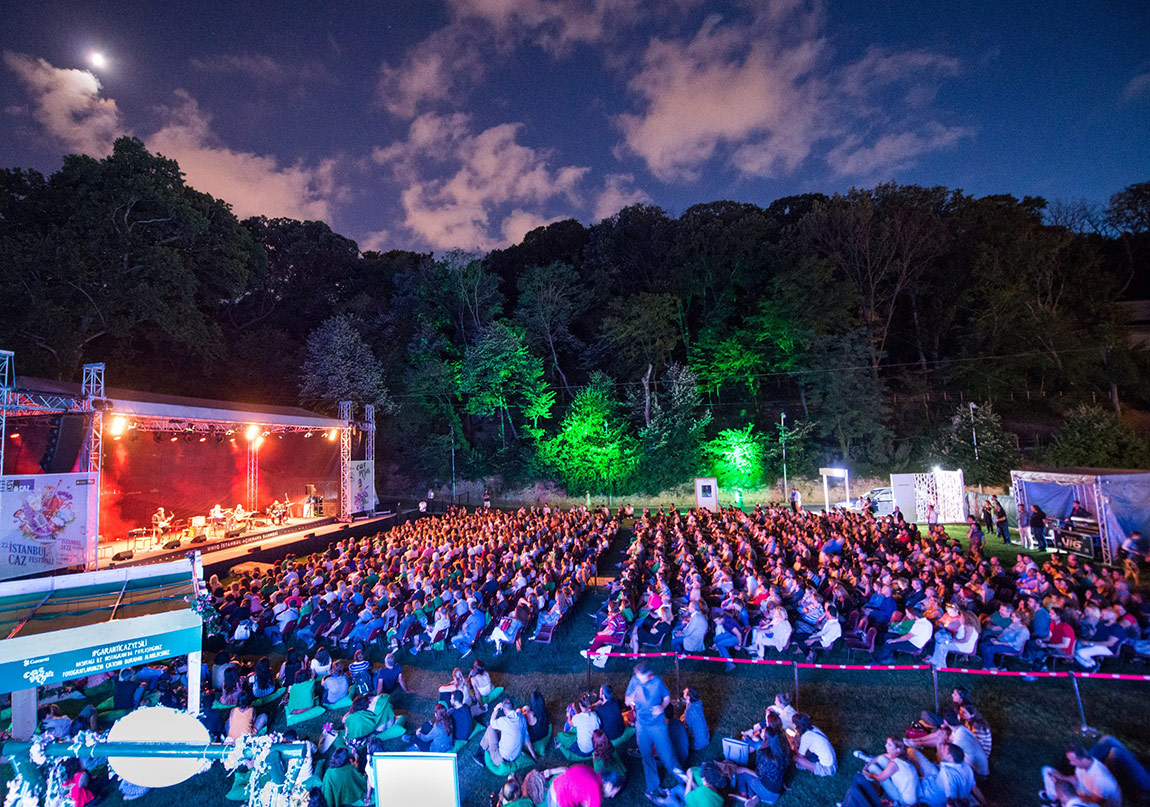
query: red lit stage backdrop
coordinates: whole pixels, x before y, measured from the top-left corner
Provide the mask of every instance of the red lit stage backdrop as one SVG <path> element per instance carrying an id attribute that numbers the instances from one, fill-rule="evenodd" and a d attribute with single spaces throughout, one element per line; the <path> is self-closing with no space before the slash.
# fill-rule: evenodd
<path id="1" fill-rule="evenodd" d="M 142 432 L 116 440 L 104 439 L 100 533 L 107 539 L 122 538 L 129 529 L 151 526 L 151 516 L 160 505 L 180 519 L 206 514 L 217 503 L 227 510 L 239 503 L 247 507 L 247 441 L 238 430 L 233 443 L 230 438 L 218 443 L 214 435 L 199 443 L 200 434 L 191 434 L 191 442 L 185 442 L 183 434 L 160 433 L 161 441 L 156 443 L 152 433 Z M 289 498 L 294 504 L 302 503 L 308 483 L 316 486 L 316 493 L 324 497 L 325 513 L 338 512 L 339 488 L 339 443 L 318 435 L 309 438 L 294 432 L 279 438 L 275 433 L 264 438 L 259 448 L 259 484 L 258 509 L 263 509 L 275 499 Z M 302 508 L 293 506 L 292 514 L 298 517 Z"/>

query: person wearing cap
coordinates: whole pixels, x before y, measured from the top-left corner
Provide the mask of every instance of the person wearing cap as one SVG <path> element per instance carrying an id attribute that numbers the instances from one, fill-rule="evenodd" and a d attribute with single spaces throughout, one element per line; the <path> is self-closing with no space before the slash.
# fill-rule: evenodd
<path id="1" fill-rule="evenodd" d="M 682 777 L 682 770 L 672 761 L 676 759 L 672 746 L 667 726 L 665 711 L 670 702 L 670 693 L 661 679 L 653 674 L 645 662 L 640 662 L 633 667 L 634 672 L 625 694 L 625 703 L 634 709 L 636 721 L 636 738 L 642 761 L 646 794 L 649 798 L 666 796 L 660 786 L 659 772 L 655 758 L 656 753 L 660 763 L 678 777 Z"/>

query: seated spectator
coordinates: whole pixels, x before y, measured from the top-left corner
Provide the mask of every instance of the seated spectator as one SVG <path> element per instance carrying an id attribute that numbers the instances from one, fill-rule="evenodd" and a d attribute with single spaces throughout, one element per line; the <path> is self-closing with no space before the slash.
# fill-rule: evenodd
<path id="1" fill-rule="evenodd" d="M 593 638 L 589 648 L 581 653 L 585 658 L 590 654 L 594 654 L 602 647 L 619 644 L 626 635 L 627 621 L 621 610 L 617 601 L 612 600 L 609 605 L 607 618 L 604 624 Z"/>
<path id="2" fill-rule="evenodd" d="M 436 702 L 432 719 L 415 732 L 414 737 L 411 741 L 422 751 L 436 753 L 448 753 L 453 751 L 456 738 L 454 722 L 451 714 L 445 705 Z"/>
<path id="3" fill-rule="evenodd" d="M 741 647 L 742 643 L 742 628 L 733 610 L 723 610 L 714 621 L 714 634 L 713 639 L 714 647 L 727 662 L 725 668 L 728 671 L 734 670 L 735 665 L 730 659 L 730 649 Z"/>
<path id="4" fill-rule="evenodd" d="M 373 691 L 372 672 L 371 663 L 367 661 L 363 648 L 355 649 L 352 661 L 348 664 L 347 671 L 351 681 L 353 689 L 356 694 L 368 694 Z"/>
<path id="5" fill-rule="evenodd" d="M 668 791 L 666 796 L 657 796 L 652 799 L 657 806 L 665 807 L 722 807 L 729 784 L 729 780 L 717 763 L 710 761 L 704 763 L 700 766 L 680 775 L 682 783 L 676 785 Z"/>
<path id="6" fill-rule="evenodd" d="M 922 754 L 912 749 L 907 751 L 908 757 L 918 770 L 920 778 L 919 800 L 928 807 L 947 807 L 953 799 L 966 799 L 977 792 L 973 770 L 966 764 L 963 749 L 948 743 L 943 743 L 938 748 L 939 765 L 934 765 Z"/>
<path id="7" fill-rule="evenodd" d="M 593 749 L 592 739 L 594 732 L 600 729 L 600 720 L 592 708 L 589 695 L 583 695 L 576 704 L 576 712 L 569 721 L 571 727 L 570 731 L 561 732 L 556 739 L 556 748 L 584 756 L 591 756 Z"/>
<path id="8" fill-rule="evenodd" d="M 469 740 L 474 727 L 474 720 L 470 706 L 464 702 L 464 695 L 462 691 L 456 690 L 449 695 L 449 711 L 454 725 L 454 741 L 457 742 Z"/>
<path id="9" fill-rule="evenodd" d="M 385 658 L 384 666 L 377 670 L 375 674 L 375 694 L 385 694 L 390 695 L 398 689 L 406 693 L 411 693 L 403 679 L 402 665 L 398 664 L 394 653 L 389 653 Z"/>
<path id="10" fill-rule="evenodd" d="M 978 776 L 989 776 L 988 759 L 986 751 L 975 735 L 962 721 L 957 710 L 949 709 L 944 712 L 942 727 L 923 737 L 908 739 L 905 744 L 916 749 L 931 746 L 939 747 L 944 744 L 950 744 L 961 749 L 965 761 Z"/>
<path id="11" fill-rule="evenodd" d="M 1025 616 L 1021 610 L 1010 609 L 1010 624 L 989 640 L 984 640 L 981 644 L 980 650 L 985 668 L 992 671 L 996 671 L 1000 669 L 994 665 L 995 657 L 999 655 L 1022 656 L 1031 633 L 1024 622 Z"/>
<path id="12" fill-rule="evenodd" d="M 894 658 L 896 652 L 900 650 L 917 653 L 922 650 L 932 638 L 934 633 L 934 625 L 923 614 L 922 606 L 912 606 L 910 610 L 910 620 L 911 624 L 906 632 L 896 635 L 893 631 L 889 633 L 876 657 L 877 663 L 890 663 Z"/>
<path id="13" fill-rule="evenodd" d="M 253 705 L 253 699 L 251 694 L 245 690 L 240 692 L 235 707 L 231 709 L 227 723 L 227 738 L 234 741 L 246 736 L 258 734 L 267 723 L 267 714 L 256 714 Z"/>
<path id="14" fill-rule="evenodd" d="M 321 685 L 323 693 L 322 704 L 329 707 L 348 699 L 350 691 L 350 681 L 347 675 L 344 663 L 341 659 L 333 664 L 330 673 L 322 680 Z"/>
<path id="15" fill-rule="evenodd" d="M 918 802 L 919 779 L 918 771 L 906 756 L 906 747 L 902 740 L 888 736 L 885 746 L 886 754 L 869 758 L 860 752 L 854 754 L 865 762 L 862 772 L 856 774 L 842 802 L 840 807 L 883 807 L 883 797 L 895 805 L 911 807 Z"/>
<path id="16" fill-rule="evenodd" d="M 595 731 L 592 738 L 593 752 L 593 770 L 602 776 L 606 771 L 613 771 L 626 779 L 626 767 L 611 741 L 603 730 L 599 729 Z"/>
<path id="17" fill-rule="evenodd" d="M 328 675 L 331 671 L 333 663 L 331 656 L 327 648 L 321 646 L 317 651 L 315 656 L 311 661 L 309 666 L 311 677 L 321 679 Z"/>
<path id="18" fill-rule="evenodd" d="M 1091 756 L 1103 762 L 1132 802 L 1136 804 L 1140 798 L 1143 803 L 1150 802 L 1150 771 L 1120 742 L 1114 737 L 1108 735 L 1102 737 L 1090 750 Z"/>
<path id="19" fill-rule="evenodd" d="M 1050 630 L 1048 639 L 1036 639 L 1031 644 L 1031 660 L 1043 670 L 1047 669 L 1047 658 L 1072 660 L 1075 654 L 1077 638 L 1073 626 L 1066 621 L 1066 612 L 1062 609 L 1056 609 L 1050 613 Z"/>
<path id="20" fill-rule="evenodd" d="M 979 626 L 977 618 L 971 612 L 960 609 L 958 605 L 952 602 L 946 605 L 946 614 L 939 629 L 934 636 L 935 648 L 930 659 L 930 664 L 935 667 L 945 667 L 949 653 L 972 654 L 977 647 L 979 635 Z"/>
<path id="21" fill-rule="evenodd" d="M 752 652 L 762 661 L 765 657 L 765 650 L 771 649 L 781 652 L 787 648 L 792 636 L 793 630 L 785 609 L 780 605 L 771 607 L 769 620 L 754 629 L 752 636 Z"/>
<path id="22" fill-rule="evenodd" d="M 1090 754 L 1084 747 L 1077 743 L 1069 743 L 1065 749 L 1065 755 L 1072 768 L 1072 774 L 1064 774 L 1049 766 L 1042 768 L 1043 790 L 1039 791 L 1039 795 L 1045 803 L 1057 802 L 1059 799 L 1056 787 L 1057 782 L 1065 782 L 1073 786 L 1078 797 L 1085 801 L 1100 807 L 1119 807 L 1122 803 L 1122 793 L 1116 780 L 1104 763 Z"/>
<path id="23" fill-rule="evenodd" d="M 1089 671 L 1097 670 L 1099 666 L 1098 659 L 1116 656 L 1126 637 L 1126 631 L 1118 623 L 1118 612 L 1111 607 L 1101 611 L 1101 623 L 1097 626 L 1091 639 L 1078 641 L 1074 654 L 1075 660 Z"/>
<path id="24" fill-rule="evenodd" d="M 748 799 L 757 798 L 760 804 L 771 805 L 776 803 L 785 788 L 784 782 L 790 750 L 779 752 L 772 743 L 763 746 L 755 753 L 755 770 L 732 763 L 721 764 L 730 779 L 733 792 Z"/>
<path id="25" fill-rule="evenodd" d="M 539 690 L 535 690 L 526 706 L 522 708 L 522 713 L 527 723 L 528 742 L 533 745 L 547 738 L 551 732 L 551 725 L 549 716 L 547 712 L 545 699 Z"/>
<path id="26" fill-rule="evenodd" d="M 270 696 L 278 689 L 275 677 L 270 668 L 270 661 L 265 655 L 257 661 L 254 672 L 248 676 L 248 684 L 253 698 L 258 699 Z"/>
<path id="27" fill-rule="evenodd" d="M 322 795 L 328 807 L 362 807 L 366 791 L 366 778 L 358 770 L 349 747 L 338 747 L 331 752 L 322 780 Z"/>
<path id="28" fill-rule="evenodd" d="M 682 652 L 698 653 L 703 651 L 705 647 L 705 640 L 708 630 L 708 621 L 698 602 L 692 601 L 688 606 L 688 619 L 682 628 L 672 632 L 672 645 L 675 650 Z"/>
<path id="29" fill-rule="evenodd" d="M 842 626 L 838 619 L 837 607 L 832 604 L 827 606 L 819 628 L 803 643 L 807 649 L 806 663 L 814 663 L 822 652 L 829 650 L 842 635 Z"/>
<path id="30" fill-rule="evenodd" d="M 474 700 L 472 688 L 468 679 L 461 669 L 457 667 L 453 669 L 450 681 L 438 688 L 439 700 L 447 703 L 450 699 L 451 695 L 455 692 L 460 692 L 465 704 L 470 707 Z"/>
<path id="31" fill-rule="evenodd" d="M 798 738 L 798 744 L 793 757 L 795 765 L 820 777 L 833 776 L 837 773 L 837 760 L 833 747 L 825 734 L 813 724 L 809 714 L 799 712 L 794 715 L 794 723 Z"/>
<path id="32" fill-rule="evenodd" d="M 493 684 L 490 675 L 481 659 L 475 659 L 471 670 L 467 676 L 479 703 L 474 705 L 482 707 L 481 711 L 486 709 L 485 702 L 494 690 Z"/>
<path id="33" fill-rule="evenodd" d="M 609 739 L 613 742 L 622 737 L 627 727 L 624 717 L 621 702 L 613 695 L 613 688 L 609 685 L 605 684 L 600 687 L 599 698 L 594 704 L 594 709 L 600 720 L 601 727 Z"/>
<path id="34" fill-rule="evenodd" d="M 485 616 L 473 599 L 468 602 L 468 615 L 457 634 L 451 638 L 451 646 L 464 657 L 471 653 L 474 644 L 486 624 Z"/>
<path id="35" fill-rule="evenodd" d="M 496 768 L 501 767 L 504 762 L 514 762 L 525 749 L 534 759 L 535 755 L 528 742 L 524 718 L 514 708 L 510 698 L 505 698 L 493 708 L 489 723 L 480 743 L 480 753 L 475 757 L 479 764 L 484 765 L 482 752 L 486 752 L 490 755 L 492 763 Z"/>
<path id="36" fill-rule="evenodd" d="M 689 687 L 682 691 L 685 705 L 681 719 L 688 732 L 691 750 L 698 751 L 710 744 L 710 734 L 697 689 Z"/>

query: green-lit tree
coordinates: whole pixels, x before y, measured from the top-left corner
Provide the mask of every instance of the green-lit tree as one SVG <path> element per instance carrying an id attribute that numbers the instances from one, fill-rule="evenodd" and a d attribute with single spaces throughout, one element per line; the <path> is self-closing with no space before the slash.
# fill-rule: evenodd
<path id="1" fill-rule="evenodd" d="M 692 371 L 680 364 L 672 364 L 665 375 L 660 391 L 652 397 L 650 423 L 640 430 L 639 436 L 643 451 L 637 478 L 648 492 L 655 493 L 691 479 L 699 469 L 703 457 L 702 449 L 706 428 L 711 419 L 710 411 L 703 409 L 698 384 Z"/>
<path id="2" fill-rule="evenodd" d="M 620 403 L 615 398 L 611 378 L 597 372 L 591 377 L 589 384 L 577 393 L 556 434 L 542 445 L 542 455 L 555 469 L 571 494 L 586 490 L 608 493 L 621 491 L 631 477 L 639 458 L 639 443 L 629 431 Z"/>
<path id="3" fill-rule="evenodd" d="M 963 469 L 966 482 L 993 485 L 1005 483 L 1012 469 L 1017 468 L 1021 458 L 1017 446 L 1017 438 L 1002 427 L 1001 420 L 989 404 L 977 405 L 972 409 L 967 403 L 955 408 L 950 418 L 943 424 L 927 458 L 930 464 Z M 977 437 L 977 460 L 974 445 L 975 433 Z"/>
<path id="4" fill-rule="evenodd" d="M 460 375 L 460 389 L 467 395 L 466 412 L 483 417 L 498 417 L 502 446 L 507 446 L 506 429 L 510 430 L 513 439 L 519 440 L 519 431 L 516 427 L 514 413 L 518 412 L 536 437 L 540 436 L 539 421 L 548 418 L 556 395 L 545 386 L 542 361 L 529 351 L 523 329 L 497 320 L 487 326 L 479 335 L 475 343 L 467 348 Z"/>
<path id="5" fill-rule="evenodd" d="M 1150 449 L 1117 415 L 1092 406 L 1083 405 L 1073 410 L 1067 418 L 1054 443 L 1044 453 L 1042 459 L 1053 466 L 1140 469 L 1150 467 Z"/>
<path id="6" fill-rule="evenodd" d="M 725 487 L 748 488 L 757 486 L 762 481 L 767 438 L 755 429 L 754 424 L 747 424 L 742 427 L 723 430 L 713 439 L 706 444 L 705 449 L 713 473 L 718 479 L 720 485 Z"/>

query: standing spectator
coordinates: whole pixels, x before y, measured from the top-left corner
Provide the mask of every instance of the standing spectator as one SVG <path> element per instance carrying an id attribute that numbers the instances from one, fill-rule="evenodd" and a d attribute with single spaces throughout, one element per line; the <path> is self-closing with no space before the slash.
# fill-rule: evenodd
<path id="1" fill-rule="evenodd" d="M 980 556 L 983 552 L 985 544 L 985 536 L 983 531 L 974 515 L 968 516 L 968 540 L 970 552 Z"/>
<path id="2" fill-rule="evenodd" d="M 699 694 L 695 688 L 689 687 L 682 692 L 685 706 L 681 719 L 688 731 L 690 742 L 690 749 L 696 751 L 703 750 L 710 742 L 710 735 Z"/>
<path id="3" fill-rule="evenodd" d="M 1010 545 L 1011 543 L 1007 513 L 1005 509 L 998 499 L 996 495 L 992 495 L 990 500 L 991 502 L 995 526 L 997 534 L 1002 540 L 1003 544 Z"/>
<path id="4" fill-rule="evenodd" d="M 626 691 L 625 702 L 634 709 L 636 718 L 637 741 L 642 760 L 645 783 L 645 793 L 649 796 L 661 792 L 659 774 L 655 758 L 656 753 L 661 764 L 677 776 L 682 776 L 682 770 L 671 762 L 675 758 L 667 728 L 667 724 L 664 713 L 670 702 L 670 694 L 661 679 L 654 675 L 645 662 L 641 662 L 634 666 L 634 673 Z"/>
<path id="5" fill-rule="evenodd" d="M 1037 551 L 1046 551 L 1045 528 L 1046 513 L 1036 504 L 1032 504 L 1029 511 L 1028 525 Z"/>

